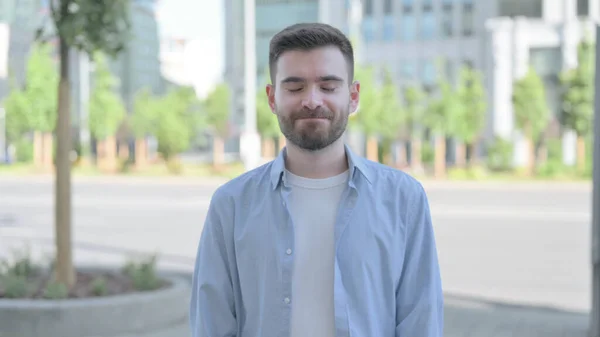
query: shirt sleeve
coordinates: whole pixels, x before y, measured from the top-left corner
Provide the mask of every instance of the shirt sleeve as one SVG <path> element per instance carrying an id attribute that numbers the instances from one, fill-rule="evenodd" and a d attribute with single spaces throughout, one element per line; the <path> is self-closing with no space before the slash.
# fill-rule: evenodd
<path id="1" fill-rule="evenodd" d="M 412 206 L 408 209 L 405 259 L 401 278 L 396 294 L 396 337 L 443 337 L 443 297 L 437 252 L 427 195 L 420 184 Z"/>
<path id="2" fill-rule="evenodd" d="M 235 337 L 237 333 L 237 324 L 236 319 L 231 266 L 223 228 L 227 226 L 231 227 L 231 211 L 224 213 L 226 199 L 218 196 L 218 191 L 212 198 L 198 247 L 193 279 L 190 309 L 190 324 L 192 337 Z"/>

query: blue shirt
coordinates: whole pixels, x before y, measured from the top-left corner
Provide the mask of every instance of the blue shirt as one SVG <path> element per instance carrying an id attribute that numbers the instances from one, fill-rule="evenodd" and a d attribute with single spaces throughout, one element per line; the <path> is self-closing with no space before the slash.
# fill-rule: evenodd
<path id="1" fill-rule="evenodd" d="M 346 146 L 350 177 L 340 205 L 335 230 L 334 302 L 336 337 L 443 337 L 443 298 L 437 253 L 427 197 L 421 184 L 403 172 L 365 159 L 356 155 Z M 289 216 L 288 203 L 290 190 L 284 175 L 284 149 L 275 160 L 230 181 L 217 189 L 212 198 L 198 248 L 190 307 L 192 337 L 290 337 L 293 254 L 288 253 L 294 249 L 294 226 Z"/>

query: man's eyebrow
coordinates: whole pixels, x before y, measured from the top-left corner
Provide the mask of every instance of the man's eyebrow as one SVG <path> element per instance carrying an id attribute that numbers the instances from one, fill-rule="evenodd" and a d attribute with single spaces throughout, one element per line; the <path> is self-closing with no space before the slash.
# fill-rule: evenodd
<path id="1" fill-rule="evenodd" d="M 333 75 L 329 75 L 325 76 L 319 77 L 319 81 L 322 82 L 332 81 L 335 82 L 341 82 L 345 81 L 341 78 L 337 76 Z"/>
<path id="2" fill-rule="evenodd" d="M 281 83 L 298 83 L 305 82 L 305 79 L 304 79 L 300 77 L 296 77 L 292 76 L 293 77 L 288 77 L 282 80 Z"/>

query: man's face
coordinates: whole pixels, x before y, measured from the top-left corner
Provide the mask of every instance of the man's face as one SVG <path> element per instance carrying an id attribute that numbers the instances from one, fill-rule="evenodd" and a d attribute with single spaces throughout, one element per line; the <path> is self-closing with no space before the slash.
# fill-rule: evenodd
<path id="1" fill-rule="evenodd" d="M 359 84 L 350 82 L 347 63 L 341 51 L 335 47 L 326 47 L 305 51 L 288 51 L 282 54 L 277 62 L 274 83 L 266 87 L 270 108 L 277 115 L 281 131 L 288 141 L 305 150 L 315 151 L 325 148 L 333 143 L 341 137 L 346 128 L 349 114 L 355 111 L 359 100 Z"/>

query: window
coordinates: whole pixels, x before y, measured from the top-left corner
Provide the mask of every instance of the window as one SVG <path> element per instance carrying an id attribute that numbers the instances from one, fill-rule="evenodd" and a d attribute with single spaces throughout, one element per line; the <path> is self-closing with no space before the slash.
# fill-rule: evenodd
<path id="1" fill-rule="evenodd" d="M 422 26 L 421 35 L 424 40 L 430 40 L 435 38 L 436 28 L 436 22 L 434 13 L 431 11 L 427 11 L 429 12 L 423 12 L 422 19 Z"/>
<path id="2" fill-rule="evenodd" d="M 542 12 L 543 0 L 498 0 L 498 7 L 500 16 L 507 16 L 509 17 L 522 16 L 534 18 L 542 18 Z"/>
<path id="3" fill-rule="evenodd" d="M 450 7 L 444 7 L 442 12 L 441 15 L 442 15 L 441 22 L 441 33 L 443 37 L 447 38 L 452 37 L 453 33 L 453 13 L 451 5 Z"/>
<path id="4" fill-rule="evenodd" d="M 391 41 L 395 40 L 395 32 L 394 17 L 388 15 L 384 17 L 383 24 L 383 40 L 386 41 Z"/>
<path id="5" fill-rule="evenodd" d="M 474 27 L 473 5 L 465 4 L 463 8 L 462 17 L 462 32 L 464 36 L 469 36 L 473 35 Z"/>
<path id="6" fill-rule="evenodd" d="M 375 27 L 374 22 L 372 18 L 365 18 L 362 23 L 362 32 L 363 38 L 366 43 L 372 42 L 374 40 L 375 36 Z"/>
<path id="7" fill-rule="evenodd" d="M 401 37 L 403 41 L 411 41 L 415 40 L 416 36 L 416 20 L 414 15 L 412 14 L 404 14 L 401 20 Z"/>
<path id="8" fill-rule="evenodd" d="M 589 16 L 589 0 L 577 0 L 577 15 L 580 16 L 585 17 Z"/>
<path id="9" fill-rule="evenodd" d="M 400 66 L 400 78 L 403 80 L 415 80 L 417 76 L 416 75 L 417 71 L 416 70 L 416 65 L 414 61 L 410 60 L 406 60 L 404 61 L 400 61 L 402 62 Z"/>
<path id="10" fill-rule="evenodd" d="M 433 9 L 433 5 L 432 0 L 421 0 L 422 2 L 424 12 L 425 11 L 431 11 Z"/>
<path id="11" fill-rule="evenodd" d="M 425 86 L 432 86 L 435 84 L 436 78 L 436 69 L 434 61 L 430 60 L 426 60 L 423 62 L 422 75 L 422 81 Z"/>
<path id="12" fill-rule="evenodd" d="M 393 12 L 393 0 L 385 0 L 384 3 L 384 14 L 392 14 Z"/>
<path id="13" fill-rule="evenodd" d="M 408 13 L 412 12 L 414 3 L 414 0 L 402 0 L 403 10 L 404 13 Z"/>
<path id="14" fill-rule="evenodd" d="M 366 16 L 372 16 L 373 12 L 373 0 L 363 0 L 363 14 Z"/>

